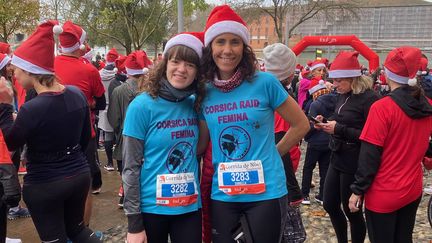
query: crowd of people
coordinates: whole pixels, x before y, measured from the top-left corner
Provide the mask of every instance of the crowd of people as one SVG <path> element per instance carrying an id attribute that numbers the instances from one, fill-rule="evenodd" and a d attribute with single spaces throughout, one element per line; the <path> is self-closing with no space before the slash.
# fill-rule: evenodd
<path id="1" fill-rule="evenodd" d="M 7 45 L 0 45 L 0 140 L 0 242 L 15 242 L 5 236 L 7 217 L 31 217 L 42 242 L 103 242 L 103 234 L 90 229 L 93 195 L 101 192 L 102 176 L 97 148 L 101 139 L 107 160 L 103 166 L 106 171 L 119 171 L 119 207 L 124 209 L 127 219 L 127 243 L 134 243 L 201 243 L 253 243 L 304 242 L 307 238 L 300 211 L 301 204 L 310 205 L 313 171 L 318 163 L 320 180 L 314 200 L 328 213 L 339 243 L 364 243 L 367 234 L 372 243 L 411 242 L 418 207 L 422 197 L 423 181 L 422 160 L 432 157 L 431 135 L 432 131 L 432 76 L 427 68 L 428 59 L 418 48 L 407 46 L 399 47 L 390 51 L 382 67 L 370 73 L 360 65 L 357 52 L 350 50 L 342 51 L 331 61 L 324 58 L 309 61 L 305 68 L 298 63 L 294 52 L 281 42 L 263 48 L 264 65 L 259 64 L 250 43 L 250 34 L 246 22 L 226 4 L 214 8 L 208 17 L 204 31 L 179 33 L 167 41 L 163 52 L 151 61 L 144 50 L 137 50 L 126 56 L 120 55 L 114 47 L 104 57 L 93 60 L 92 51 L 86 40 L 86 31 L 69 20 L 61 25 L 55 20 L 43 22 L 13 53 Z M 307 143 L 301 183 L 296 178 L 302 141 Z M 25 158 L 27 171 L 21 187 L 17 173 L 19 164 Z M 21 195 L 28 209 L 19 206 Z"/>

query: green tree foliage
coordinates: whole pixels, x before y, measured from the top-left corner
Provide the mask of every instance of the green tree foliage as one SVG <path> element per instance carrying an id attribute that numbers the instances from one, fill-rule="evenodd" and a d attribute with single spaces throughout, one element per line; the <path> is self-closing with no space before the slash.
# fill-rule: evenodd
<path id="1" fill-rule="evenodd" d="M 13 34 L 19 32 L 23 33 L 27 33 L 33 30 L 39 19 L 39 2 L 32 0 L 26 0 L 14 1 L 0 0 L 0 41 L 7 42 L 11 38 Z"/>

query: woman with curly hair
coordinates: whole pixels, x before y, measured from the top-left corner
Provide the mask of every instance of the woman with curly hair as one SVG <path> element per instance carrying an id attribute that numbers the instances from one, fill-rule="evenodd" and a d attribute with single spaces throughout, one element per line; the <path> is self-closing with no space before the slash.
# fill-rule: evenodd
<path id="1" fill-rule="evenodd" d="M 148 79 L 143 83 L 143 92 L 132 101 L 128 108 L 124 125 L 123 136 L 123 158 L 124 166 L 122 175 L 125 196 L 124 207 L 128 220 L 128 229 L 127 242 L 132 243 L 159 243 L 168 242 L 168 235 L 172 242 L 185 243 L 201 243 L 201 203 L 199 195 L 199 164 L 197 160 L 198 128 L 198 116 L 196 111 L 202 99 L 203 84 L 200 72 L 200 59 L 202 55 L 202 33 L 183 33 L 174 37 L 167 42 L 164 53 L 164 58 L 150 74 Z"/>

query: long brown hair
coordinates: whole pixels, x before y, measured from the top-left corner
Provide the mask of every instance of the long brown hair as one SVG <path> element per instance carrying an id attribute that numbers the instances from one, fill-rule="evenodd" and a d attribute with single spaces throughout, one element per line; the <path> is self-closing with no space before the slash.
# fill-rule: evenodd
<path id="1" fill-rule="evenodd" d="M 200 59 L 196 52 L 192 49 L 188 47 L 181 45 L 176 45 L 168 50 L 164 55 L 164 57 L 160 63 L 152 70 L 150 72 L 147 78 L 143 81 L 140 89 L 142 92 L 146 92 L 155 99 L 159 96 L 161 86 L 159 81 L 163 78 L 167 79 L 166 73 L 168 61 L 174 58 L 183 61 L 187 62 L 192 63 L 196 66 L 197 70 L 196 77 L 192 85 L 196 85 L 197 93 L 195 103 L 195 109 L 199 112 L 201 105 L 205 95 L 205 84 L 202 75 L 202 71 Z"/>
<path id="2" fill-rule="evenodd" d="M 242 58 L 237 68 L 242 69 L 242 75 L 241 79 L 251 81 L 255 74 L 258 63 L 255 54 L 250 46 L 243 42 L 243 51 Z M 213 59 L 212 52 L 212 47 L 211 49 L 212 42 L 208 46 L 203 49 L 203 67 L 207 68 L 203 76 L 208 80 L 213 80 L 218 71 L 218 68 L 216 64 Z"/>

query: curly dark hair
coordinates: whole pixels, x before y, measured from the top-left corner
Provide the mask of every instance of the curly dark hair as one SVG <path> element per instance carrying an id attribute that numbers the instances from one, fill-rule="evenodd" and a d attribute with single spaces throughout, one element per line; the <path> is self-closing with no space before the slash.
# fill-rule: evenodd
<path id="1" fill-rule="evenodd" d="M 175 58 L 181 61 L 185 61 L 194 64 L 197 68 L 197 72 L 196 77 L 192 85 L 196 86 L 197 91 L 195 103 L 194 107 L 197 112 L 201 111 L 200 110 L 201 104 L 205 96 L 205 84 L 202 73 L 202 67 L 199 56 L 197 54 L 194 50 L 188 47 L 182 45 L 178 45 L 169 49 L 164 55 L 163 59 L 154 69 L 150 71 L 148 77 L 141 77 L 146 80 L 143 80 L 140 89 L 141 92 L 146 92 L 155 99 L 159 96 L 160 88 L 161 88 L 160 81 L 163 78 L 167 78 L 166 72 L 167 68 L 168 60 Z"/>
<path id="2" fill-rule="evenodd" d="M 244 43 L 243 44 L 243 51 L 242 58 L 239 64 L 236 69 L 242 69 L 242 80 L 247 80 L 251 82 L 254 76 L 257 69 L 258 62 L 256 58 L 255 54 L 250 46 Z M 203 49 L 203 56 L 202 60 L 203 64 L 202 66 L 206 68 L 206 72 L 204 73 L 204 77 L 208 80 L 213 80 L 218 71 L 218 68 L 216 64 L 213 59 L 212 52 L 212 47 L 211 49 L 212 42 L 208 46 Z"/>

